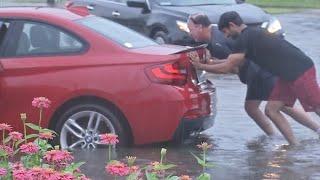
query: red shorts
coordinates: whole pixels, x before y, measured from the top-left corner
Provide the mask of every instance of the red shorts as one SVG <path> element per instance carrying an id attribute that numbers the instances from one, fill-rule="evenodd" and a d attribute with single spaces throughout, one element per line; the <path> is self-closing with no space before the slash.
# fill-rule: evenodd
<path id="1" fill-rule="evenodd" d="M 285 103 L 285 105 L 292 107 L 297 99 L 299 100 L 305 110 L 306 111 L 310 112 L 314 112 L 316 108 L 320 108 L 320 88 L 317 82 L 316 76 L 316 72 L 315 67 L 312 67 L 309 69 L 301 75 L 294 81 L 286 81 L 282 79 L 278 78 L 275 85 L 269 98 L 269 100 L 277 101 L 281 101 Z"/>

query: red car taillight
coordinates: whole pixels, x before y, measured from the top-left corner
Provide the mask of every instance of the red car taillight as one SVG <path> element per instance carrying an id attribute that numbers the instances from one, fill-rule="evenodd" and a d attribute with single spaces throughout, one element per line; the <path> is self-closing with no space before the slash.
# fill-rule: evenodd
<path id="1" fill-rule="evenodd" d="M 146 73 L 149 78 L 152 82 L 177 86 L 181 86 L 186 84 L 187 80 L 187 71 L 186 64 L 178 61 L 170 63 L 162 64 L 161 64 L 149 67 L 146 69 Z"/>

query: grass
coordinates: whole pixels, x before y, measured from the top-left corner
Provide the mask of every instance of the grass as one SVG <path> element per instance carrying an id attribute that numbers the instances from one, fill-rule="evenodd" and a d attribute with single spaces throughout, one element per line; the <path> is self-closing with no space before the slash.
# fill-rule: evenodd
<path id="1" fill-rule="evenodd" d="M 320 0 L 247 0 L 246 2 L 254 4 L 259 6 L 266 7 L 291 8 L 320 8 Z"/>
<path id="2" fill-rule="evenodd" d="M 290 13 L 294 13 L 305 10 L 304 8 L 287 8 L 271 7 L 263 7 L 263 9 L 267 12 L 271 14 L 279 14 Z"/>

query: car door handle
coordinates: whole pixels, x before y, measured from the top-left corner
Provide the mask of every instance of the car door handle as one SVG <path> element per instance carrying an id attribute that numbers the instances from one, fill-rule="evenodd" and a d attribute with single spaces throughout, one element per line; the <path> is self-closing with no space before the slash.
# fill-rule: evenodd
<path id="1" fill-rule="evenodd" d="M 117 11 L 113 11 L 112 14 L 112 16 L 116 17 L 120 16 L 120 13 Z"/>
<path id="2" fill-rule="evenodd" d="M 87 9 L 92 11 L 93 9 L 94 11 L 94 6 L 96 5 L 87 5 L 87 7 L 86 5 Z"/>

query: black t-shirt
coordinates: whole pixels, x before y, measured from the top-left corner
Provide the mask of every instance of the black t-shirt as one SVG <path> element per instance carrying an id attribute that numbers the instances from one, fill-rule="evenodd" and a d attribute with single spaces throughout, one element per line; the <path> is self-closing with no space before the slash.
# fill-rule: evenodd
<path id="1" fill-rule="evenodd" d="M 231 48 L 232 44 L 231 45 L 232 41 L 230 41 L 224 37 L 223 33 L 219 31 L 217 27 L 213 26 L 212 25 L 211 32 L 211 39 L 209 43 L 208 41 L 208 46 L 207 48 L 210 52 L 213 57 L 220 59 L 226 59 L 232 52 Z"/>
<path id="2" fill-rule="evenodd" d="M 245 58 L 251 60 L 262 68 L 268 71 L 274 75 L 276 75 L 285 80 L 291 81 L 295 80 L 308 69 L 313 66 L 312 60 L 307 56 L 299 49 L 287 41 L 277 36 L 272 35 L 260 28 L 245 28 L 236 40 L 235 44 L 234 53 L 245 53 Z"/>
<path id="3" fill-rule="evenodd" d="M 207 47 L 213 57 L 220 59 L 225 59 L 232 53 L 234 46 L 234 40 L 225 38 L 223 34 L 217 27 L 213 26 L 212 25 L 211 32 L 211 39 L 209 43 L 208 41 L 208 47 Z M 247 62 L 243 64 L 239 70 L 239 71 L 238 75 L 241 82 L 243 83 L 247 83 L 247 80 L 249 76 L 247 72 L 249 72 L 251 71 L 248 71 L 250 62 L 249 64 L 248 60 Z"/>

